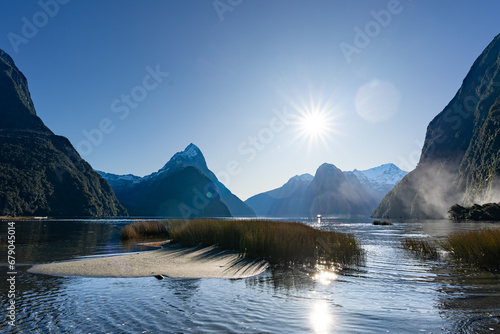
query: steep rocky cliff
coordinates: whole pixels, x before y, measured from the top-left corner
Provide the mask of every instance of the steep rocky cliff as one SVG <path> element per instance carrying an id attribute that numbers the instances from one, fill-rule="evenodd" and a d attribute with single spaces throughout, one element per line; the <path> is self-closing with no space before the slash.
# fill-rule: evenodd
<path id="1" fill-rule="evenodd" d="M 374 217 L 436 218 L 444 218 L 450 206 L 456 203 L 467 205 L 475 203 L 496 202 L 500 200 L 500 80 L 500 35 L 497 35 L 474 63 L 455 96 L 447 106 L 429 124 L 420 160 L 415 170 L 408 174 L 392 191 L 387 194 L 373 214 Z"/>
<path id="2" fill-rule="evenodd" d="M 118 201 L 108 183 L 94 171 L 88 163 L 81 158 L 68 140 L 64 137 L 53 134 L 36 114 L 25 76 L 19 71 L 11 57 L 0 49 L 0 215 L 13 216 L 107 216 L 127 215 L 126 211 Z"/>

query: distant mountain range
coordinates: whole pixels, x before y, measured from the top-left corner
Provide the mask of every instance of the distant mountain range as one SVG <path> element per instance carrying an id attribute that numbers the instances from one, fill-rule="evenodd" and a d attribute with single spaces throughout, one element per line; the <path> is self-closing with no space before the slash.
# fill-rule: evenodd
<path id="1" fill-rule="evenodd" d="M 67 138 L 55 135 L 36 114 L 26 78 L 19 70 L 10 56 L 0 49 L 0 216 L 120 216 L 128 214 L 118 201 L 108 183 L 95 172 L 87 162 L 80 157 Z"/>
<path id="2" fill-rule="evenodd" d="M 225 187 L 208 168 L 201 152 L 196 146 L 191 144 L 182 152 L 178 153 L 159 171 L 143 178 L 132 175 L 117 175 L 102 173 L 104 179 L 85 162 L 65 137 L 54 135 L 37 116 L 28 88 L 27 80 L 18 69 L 10 56 L 0 49 L 0 216 L 51 216 L 55 217 L 120 216 L 129 215 L 124 206 L 130 209 L 129 214 L 140 216 L 157 216 L 190 218 L 199 217 L 227 217 L 234 216 L 254 217 L 256 213 Z"/>
<path id="3" fill-rule="evenodd" d="M 497 35 L 473 64 L 457 93 L 447 106 L 429 123 L 419 163 L 414 171 L 408 174 L 381 202 L 373 214 L 374 217 L 433 218 L 444 218 L 451 206 L 456 203 L 466 206 L 476 203 L 500 202 L 500 35 Z"/>
<path id="4" fill-rule="evenodd" d="M 117 175 L 98 171 L 98 173 L 108 181 L 120 201 L 127 209 L 132 216 L 155 216 L 188 218 L 203 217 L 255 217 L 254 211 L 243 202 L 220 182 L 212 171 L 208 169 L 204 156 L 196 145 L 190 144 L 184 151 L 176 153 L 159 171 L 143 177 L 131 175 Z"/>
<path id="5" fill-rule="evenodd" d="M 309 174 L 298 175 L 293 177 L 282 187 L 256 195 L 245 201 L 260 217 L 312 217 L 318 214 L 330 216 L 368 216 L 375 209 L 379 202 L 407 173 L 391 163 L 363 171 L 356 170 L 349 172 L 343 172 L 333 165 L 325 163 L 318 168 L 314 177 Z"/>
<path id="6" fill-rule="evenodd" d="M 429 124 L 420 160 L 415 170 L 408 174 L 391 163 L 363 171 L 343 172 L 332 164 L 321 164 L 314 176 L 307 174 L 294 176 L 282 187 L 256 195 L 243 202 L 226 188 L 208 168 L 202 152 L 192 143 L 183 151 L 176 154 L 156 173 L 143 177 L 95 172 L 87 162 L 83 160 L 65 137 L 55 135 L 37 116 L 25 76 L 21 73 L 10 56 L 0 49 L 0 216 L 120 216 L 130 214 L 136 216 L 193 217 L 255 217 L 310 217 L 319 214 L 329 216 L 366 216 L 373 212 L 372 217 L 443 218 L 454 203 L 466 206 L 500 201 L 500 66 L 500 35 L 498 35 L 476 60 L 453 99 Z"/>

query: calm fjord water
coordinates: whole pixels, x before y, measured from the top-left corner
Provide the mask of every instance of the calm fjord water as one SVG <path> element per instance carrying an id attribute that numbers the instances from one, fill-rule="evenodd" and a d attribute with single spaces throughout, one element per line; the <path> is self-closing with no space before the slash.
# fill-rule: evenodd
<path id="1" fill-rule="evenodd" d="M 135 278 L 56 277 L 26 273 L 31 264 L 145 250 L 121 245 L 119 241 L 119 230 L 131 220 L 66 220 L 16 221 L 16 268 L 18 272 L 16 284 L 16 327 L 9 327 L 6 316 L 8 285 L 5 278 L 0 281 L 1 333 L 12 333 L 367 333 L 413 333 L 417 332 L 490 333 L 500 332 L 500 275 L 464 268 L 455 268 L 447 262 L 423 261 L 415 258 L 400 247 L 401 239 L 408 236 L 441 237 L 460 230 L 500 226 L 493 223 L 454 223 L 447 220 L 394 222 L 393 226 L 374 226 L 371 219 L 324 219 L 320 225 L 315 221 L 305 222 L 318 228 L 353 233 L 366 251 L 366 260 L 363 265 L 338 272 L 319 275 L 306 270 L 288 269 L 270 270 L 259 276 L 238 280 L 216 279 L 166 279 L 159 281 L 152 277 Z M 3 278 L 6 274 L 6 246 L 2 245 L 2 273 Z M 6 235 L 6 222 L 0 222 L 2 240 Z"/>

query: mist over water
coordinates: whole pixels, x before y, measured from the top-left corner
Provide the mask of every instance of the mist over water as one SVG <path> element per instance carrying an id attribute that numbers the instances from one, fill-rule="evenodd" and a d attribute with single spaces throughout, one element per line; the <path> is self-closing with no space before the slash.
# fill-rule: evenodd
<path id="1" fill-rule="evenodd" d="M 26 273 L 31 264 L 143 250 L 119 244 L 119 230 L 130 221 L 55 221 L 17 222 L 19 270 L 17 281 L 17 325 L 15 329 L 7 327 L 6 319 L 2 319 L 1 331 L 9 333 L 87 332 L 154 333 L 166 332 L 179 333 L 278 333 L 339 333 L 354 332 L 358 333 L 389 332 L 395 333 L 434 332 L 471 333 L 495 332 L 500 330 L 500 296 L 499 275 L 466 268 L 455 268 L 447 262 L 418 260 L 399 246 L 404 237 L 426 237 L 441 238 L 456 231 L 488 227 L 500 227 L 499 223 L 455 223 L 445 220 L 423 221 L 394 221 L 392 226 L 374 226 L 371 219 L 322 219 L 320 224 L 314 219 L 306 223 L 321 229 L 353 233 L 366 252 L 365 264 L 332 272 L 320 272 L 297 268 L 271 269 L 261 275 L 241 280 L 213 279 L 165 279 L 160 281 L 152 277 L 130 278 L 56 277 Z M 0 307 L 7 308 L 6 284 L 3 279 L 0 283 Z M 1 236 L 5 235 L 6 227 L 1 222 Z"/>

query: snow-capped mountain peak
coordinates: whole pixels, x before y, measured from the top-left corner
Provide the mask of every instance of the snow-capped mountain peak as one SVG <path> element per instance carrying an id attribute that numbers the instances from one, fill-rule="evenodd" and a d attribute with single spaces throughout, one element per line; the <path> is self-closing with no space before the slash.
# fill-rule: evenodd
<path id="1" fill-rule="evenodd" d="M 195 178 L 199 177 L 207 179 L 212 183 L 221 199 L 222 203 L 226 205 L 231 215 L 241 217 L 255 217 L 255 212 L 245 204 L 219 181 L 214 173 L 208 169 L 205 159 L 200 149 L 195 145 L 191 143 L 182 151 L 176 153 L 161 169 L 156 172 L 141 178 L 133 175 L 116 175 L 100 172 L 103 177 L 109 182 L 113 189 L 129 199 L 132 197 L 136 200 L 134 190 L 143 185 L 146 192 L 150 191 L 161 198 L 161 193 L 155 193 L 156 185 L 164 183 L 163 181 L 168 180 L 176 173 L 181 173 L 191 167 L 196 168 L 199 173 L 194 172 Z M 150 185 L 155 185 L 151 188 Z"/>
<path id="2" fill-rule="evenodd" d="M 306 173 L 304 174 L 298 175 L 298 179 L 303 182 L 311 182 L 313 179 L 314 178 L 313 175 L 309 174 L 310 173 Z"/>
<path id="3" fill-rule="evenodd" d="M 155 175 L 170 172 L 178 168 L 178 167 L 187 165 L 189 166 L 193 166 L 199 169 L 203 170 L 207 169 L 206 162 L 204 157 L 200 149 L 195 145 L 191 143 L 187 146 L 185 150 L 176 153 L 158 172 L 152 174 L 150 175 Z"/>
<path id="4" fill-rule="evenodd" d="M 365 170 L 361 171 L 355 170 L 352 172 L 357 176 L 362 175 L 372 182 L 382 183 L 386 184 L 395 185 L 408 173 L 400 169 L 395 165 L 391 163 L 385 164 L 380 166 Z"/>
<path id="5" fill-rule="evenodd" d="M 203 156 L 200 149 L 195 145 L 191 143 L 186 147 L 187 148 L 183 151 L 176 154 L 180 154 L 179 155 L 188 159 L 194 159 L 200 156 Z"/>
<path id="6" fill-rule="evenodd" d="M 305 183 L 310 183 L 313 179 L 314 178 L 311 174 L 307 173 L 299 175 L 296 175 L 289 179 L 287 183 L 290 182 L 297 181 L 295 180 Z"/>
<path id="7" fill-rule="evenodd" d="M 356 169 L 351 172 L 345 172 L 354 174 L 363 185 L 369 186 L 382 192 L 386 193 L 396 185 L 408 172 L 402 170 L 392 163 L 388 163 L 380 166 L 361 171 Z"/>
<path id="8" fill-rule="evenodd" d="M 170 160 L 167 164 L 171 162 L 172 161 L 186 161 L 201 160 L 205 161 L 204 157 L 200 149 L 195 145 L 191 143 L 182 151 L 176 153 Z"/>

